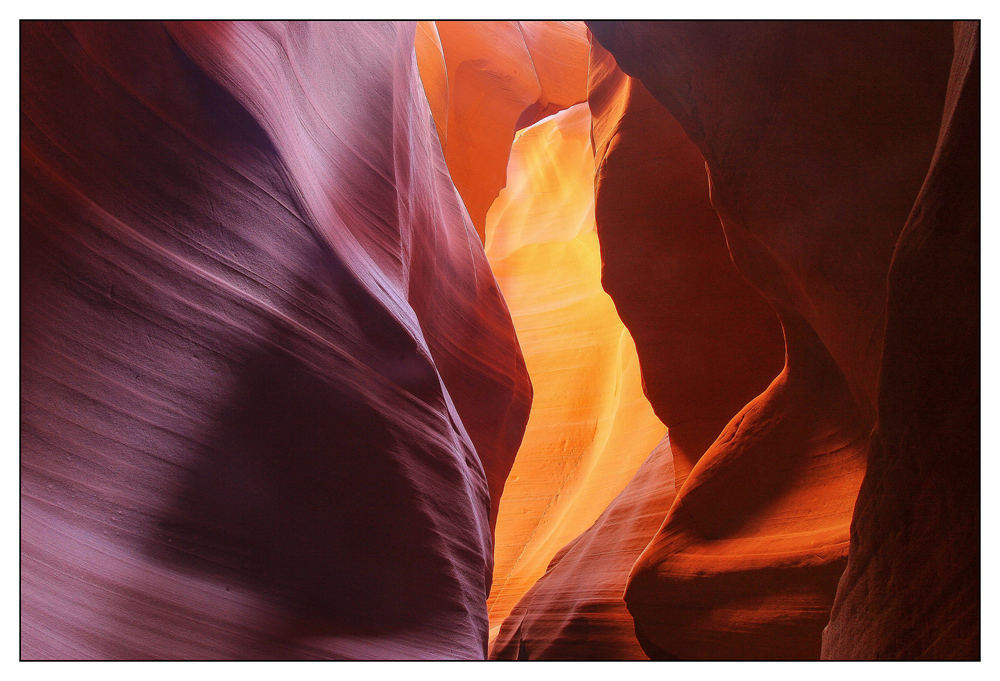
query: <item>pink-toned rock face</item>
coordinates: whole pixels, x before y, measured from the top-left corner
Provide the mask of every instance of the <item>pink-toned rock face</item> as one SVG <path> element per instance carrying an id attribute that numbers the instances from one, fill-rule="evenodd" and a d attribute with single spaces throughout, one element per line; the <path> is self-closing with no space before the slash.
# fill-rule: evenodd
<path id="1" fill-rule="evenodd" d="M 613 659 L 976 659 L 980 656 L 979 24 L 970 22 L 591 22 L 512 21 L 428 22 L 21 22 L 21 656 L 26 659 L 112 658 Z"/>
<path id="2" fill-rule="evenodd" d="M 26 658 L 254 658 L 258 657 L 475 658 L 485 655 L 492 552 L 490 520 L 526 422 L 531 391 L 511 322 L 472 225 L 447 173 L 415 64 L 413 24 L 287 24 L 23 23 L 21 37 L 22 235 L 22 655 Z"/>

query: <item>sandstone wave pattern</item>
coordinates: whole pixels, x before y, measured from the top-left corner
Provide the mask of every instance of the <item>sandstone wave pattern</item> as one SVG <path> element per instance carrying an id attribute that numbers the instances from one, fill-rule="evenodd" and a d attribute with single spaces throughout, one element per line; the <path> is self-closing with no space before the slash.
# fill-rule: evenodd
<path id="1" fill-rule="evenodd" d="M 979 660 L 981 656 L 980 21 L 460 21 L 24 21 L 20 22 L 20 655 L 22 660 Z"/>

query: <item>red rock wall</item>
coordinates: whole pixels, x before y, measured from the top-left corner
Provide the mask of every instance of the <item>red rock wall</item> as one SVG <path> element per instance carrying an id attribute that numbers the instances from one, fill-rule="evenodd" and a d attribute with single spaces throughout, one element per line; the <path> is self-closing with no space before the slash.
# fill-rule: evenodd
<path id="1" fill-rule="evenodd" d="M 415 66 L 413 24 L 200 24 L 27 22 L 21 26 L 21 221 L 22 653 L 23 658 L 476 658 L 485 655 L 492 558 L 490 520 L 526 422 L 531 390 L 510 319 L 478 239 L 448 174 Z"/>
<path id="2" fill-rule="evenodd" d="M 879 379 L 877 425 L 871 437 L 868 471 L 857 500 L 847 567 L 839 586 L 829 626 L 824 633 L 823 657 L 829 659 L 980 659 L 980 653 L 980 209 L 980 55 L 978 22 L 955 22 L 955 48 L 944 115 L 931 168 L 896 246 L 889 274 L 885 338 Z"/>
<path id="3" fill-rule="evenodd" d="M 734 255 L 735 262 L 750 282 L 787 308 L 798 310 L 827 346 L 866 416 L 872 418 L 885 308 L 885 278 L 894 247 L 929 164 L 942 111 L 952 48 L 948 22 L 597 22 L 591 27 L 597 40 L 671 112 L 703 154 L 712 177 L 713 203 L 724 219 L 741 225 L 773 254 L 787 283 L 777 284 L 769 272 L 758 272 Z"/>
<path id="4" fill-rule="evenodd" d="M 704 659 L 753 658 L 816 658 L 848 550 L 848 526 L 864 468 L 868 434 L 873 423 L 885 301 L 885 282 L 893 249 L 928 166 L 941 113 L 951 48 L 948 26 L 940 23 L 732 22 L 596 22 L 590 26 L 596 39 L 669 110 L 704 157 L 710 177 L 712 203 L 720 216 L 733 262 L 776 309 L 785 334 L 785 367 L 772 384 L 733 419 L 692 470 L 659 531 L 634 565 L 625 596 L 645 651 L 653 656 Z"/>
<path id="5" fill-rule="evenodd" d="M 597 170 L 595 211 L 601 245 L 603 286 L 615 301 L 622 319 L 636 339 L 647 394 L 659 418 L 669 427 L 679 488 L 695 463 L 727 423 L 750 400 L 760 394 L 781 370 L 783 355 L 782 329 L 772 308 L 743 278 L 733 265 L 720 220 L 711 203 L 703 156 L 671 114 L 652 97 L 640 81 L 621 72 L 612 55 L 595 42 L 591 54 L 589 103 L 593 111 Z"/>

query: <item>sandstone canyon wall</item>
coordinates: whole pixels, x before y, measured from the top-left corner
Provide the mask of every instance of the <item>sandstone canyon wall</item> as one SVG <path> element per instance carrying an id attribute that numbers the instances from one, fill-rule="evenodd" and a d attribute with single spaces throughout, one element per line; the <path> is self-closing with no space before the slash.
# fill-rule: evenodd
<path id="1" fill-rule="evenodd" d="M 896 366 L 882 330 L 914 329 L 914 302 L 902 302 L 905 320 L 894 325 L 892 298 L 886 314 L 886 284 L 899 237 L 929 166 L 941 119 L 952 49 L 951 25 L 945 22 L 595 22 L 589 28 L 626 73 L 638 78 L 675 118 L 704 157 L 710 178 L 712 203 L 720 216 L 734 264 L 776 310 L 785 335 L 785 367 L 772 384 L 737 415 L 692 469 L 658 532 L 634 565 L 625 596 L 645 651 L 656 658 L 817 658 L 837 587 L 848 556 L 848 527 L 868 454 L 868 435 L 882 413 L 888 366 Z M 947 566 L 909 569 L 887 560 L 867 562 L 847 575 L 840 591 L 862 584 L 843 600 L 828 636 L 826 656 L 910 657 L 919 650 L 899 645 L 913 624 L 914 595 L 936 575 L 946 580 L 941 594 L 961 593 L 949 608 L 965 609 L 979 586 L 968 574 L 978 564 L 977 499 L 970 489 L 978 477 L 977 383 L 966 377 L 952 382 L 940 397 L 918 399 L 921 418 L 958 413 L 940 432 L 955 428 L 957 465 L 925 493 L 927 509 L 952 506 L 921 527 L 928 532 L 951 519 L 962 520 L 936 556 L 958 551 Z M 910 369 L 897 377 L 899 394 L 923 394 L 918 377 L 964 361 L 977 353 L 978 309 L 970 292 L 955 313 L 959 339 L 940 345 L 948 360 L 936 359 L 932 333 L 916 348 L 900 352 Z M 976 258 L 978 188 L 969 158 L 962 158 L 961 180 L 923 192 L 939 202 L 941 192 L 955 192 L 963 211 L 941 239 L 954 239 L 951 253 L 928 267 L 941 275 Z M 894 610 L 870 606 L 861 594 L 887 576 L 900 580 Z M 969 656 L 972 630 L 978 645 L 978 615 L 967 614 L 951 638 L 963 642 L 944 655 L 940 648 L 928 656 Z M 951 285 L 934 276 L 932 302 L 919 310 L 923 318 L 939 316 Z M 836 632 L 855 631 L 874 616 L 881 627 L 877 643 L 852 641 Z M 883 471 L 903 456 L 878 454 L 879 466 L 865 481 L 885 479 Z M 904 477 L 890 487 L 900 499 L 921 486 Z M 865 515 L 858 515 L 850 548 L 852 558 L 860 547 Z M 890 528 L 914 527 L 898 509 Z M 957 406 L 943 406 L 956 393 L 963 395 Z M 962 281 L 979 278 L 973 267 Z M 869 529 L 883 520 L 868 515 Z M 909 550 L 931 550 L 928 542 Z M 957 127 L 971 137 L 967 122 Z"/>
<path id="2" fill-rule="evenodd" d="M 601 285 L 602 258 L 594 221 L 594 155 L 587 95 L 589 39 L 581 22 L 420 22 L 417 44 L 418 62 L 452 176 L 475 219 L 477 205 L 488 206 L 483 233 L 486 252 L 511 311 L 536 393 L 527 430 L 506 486 L 496 528 L 494 584 L 488 604 L 493 637 L 512 608 L 543 573 L 558 550 L 593 523 L 666 432 L 643 395 L 642 378 L 633 340 Z"/>
<path id="3" fill-rule="evenodd" d="M 495 656 L 535 659 L 645 659 L 622 596 L 632 565 L 660 527 L 690 469 L 726 423 L 748 401 L 761 392 L 781 369 L 782 331 L 770 306 L 744 282 L 732 264 L 718 217 L 710 203 L 702 156 L 680 127 L 638 81 L 619 70 L 612 56 L 595 43 L 591 51 L 589 86 L 597 167 L 594 187 L 604 289 L 610 293 L 623 320 L 635 336 L 647 395 L 670 433 L 596 523 L 564 549 L 518 607 L 490 653 Z"/>
<path id="4" fill-rule="evenodd" d="M 21 23 L 21 641 L 23 658 L 115 658 L 630 659 L 977 659 L 980 653 L 979 30 L 978 22 L 420 22 Z"/>
<path id="5" fill-rule="evenodd" d="M 491 518 L 527 420 L 531 389 L 509 314 L 473 226 L 448 174 L 415 63 L 415 24 L 322 23 L 204 24 L 26 22 L 21 25 L 21 389 L 22 655 L 26 658 L 242 658 L 247 657 L 482 658 L 487 644 L 486 600 L 492 575 Z"/>
<path id="6" fill-rule="evenodd" d="M 485 243 L 486 214 L 505 184 L 506 168 L 515 132 L 557 111 L 586 100 L 589 43 L 583 22 L 526 21 L 441 21 L 420 23 L 416 43 L 418 62 L 451 176 L 464 201 L 481 240 Z"/>
<path id="7" fill-rule="evenodd" d="M 594 222 L 594 174 L 590 110 L 585 102 L 560 112 L 522 131 L 513 143 L 505 187 L 487 215 L 486 253 L 508 304 L 535 391 L 530 418 L 501 502 L 496 531 L 494 583 L 489 602 L 491 624 L 496 627 L 543 572 L 556 553 L 594 522 L 663 437 L 666 430 L 643 395 L 642 378 L 634 344 L 601 283 L 601 254 Z"/>
<path id="8" fill-rule="evenodd" d="M 980 54 L 978 22 L 956 22 L 954 54 L 943 119 L 931 168 L 897 244 L 889 273 L 886 327 L 879 381 L 876 427 L 871 437 L 868 471 L 857 500 L 848 562 L 824 637 L 823 656 L 830 659 L 977 659 L 980 655 L 980 139 Z"/>

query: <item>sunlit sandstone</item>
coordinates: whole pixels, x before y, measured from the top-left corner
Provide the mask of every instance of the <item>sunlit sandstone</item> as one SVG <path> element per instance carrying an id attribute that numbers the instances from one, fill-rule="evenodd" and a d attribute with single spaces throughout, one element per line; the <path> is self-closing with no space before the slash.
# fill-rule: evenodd
<path id="1" fill-rule="evenodd" d="M 589 108 L 582 103 L 546 119 L 523 131 L 513 143 L 505 187 L 487 217 L 486 253 L 508 305 L 534 388 L 534 402 L 525 435 L 504 491 L 496 529 L 495 571 L 489 606 L 493 631 L 523 594 L 542 575 L 555 553 L 589 527 L 622 489 L 667 430 L 656 417 L 642 392 L 640 368 L 633 341 L 616 313 L 614 303 L 601 286 L 601 258 L 594 220 L 594 171 Z"/>

